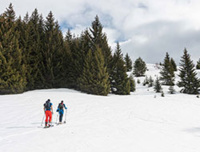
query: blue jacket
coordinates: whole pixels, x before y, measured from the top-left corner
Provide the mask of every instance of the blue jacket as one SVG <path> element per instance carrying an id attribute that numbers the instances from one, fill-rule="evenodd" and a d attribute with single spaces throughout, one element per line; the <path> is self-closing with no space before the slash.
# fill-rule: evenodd
<path id="1" fill-rule="evenodd" d="M 57 112 L 59 112 L 59 114 L 64 114 L 64 110 L 59 108 L 59 106 L 61 103 L 58 105 Z M 63 106 L 66 110 L 67 108 L 64 103 Z"/>

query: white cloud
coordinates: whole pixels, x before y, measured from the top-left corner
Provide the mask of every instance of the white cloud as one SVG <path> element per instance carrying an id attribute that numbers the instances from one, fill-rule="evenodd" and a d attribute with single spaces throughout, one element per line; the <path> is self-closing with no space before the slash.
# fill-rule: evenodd
<path id="1" fill-rule="evenodd" d="M 115 42 L 119 41 L 122 46 L 122 51 L 130 53 L 128 54 L 134 59 L 139 56 L 143 57 L 148 62 L 158 62 L 163 61 L 166 51 L 178 62 L 185 46 L 195 61 L 200 57 L 198 53 L 200 49 L 199 41 L 200 39 L 198 35 L 200 32 L 200 22 L 199 18 L 200 10 L 200 0 L 169 0 L 165 1 L 151 0 L 97 0 L 59 0 L 55 1 L 49 0 L 13 0 L 9 1 L 5 0 L 1 0 L 0 13 L 2 13 L 11 1 L 13 3 L 16 14 L 24 16 L 28 11 L 30 15 L 36 7 L 45 18 L 50 11 L 52 11 L 56 18 L 63 27 L 62 28 L 63 32 L 66 32 L 66 28 L 68 27 L 72 28 L 72 32 L 79 35 L 85 28 L 90 26 L 96 15 L 98 15 L 104 27 L 104 30 L 107 34 L 109 42 L 112 48 L 115 48 Z"/>

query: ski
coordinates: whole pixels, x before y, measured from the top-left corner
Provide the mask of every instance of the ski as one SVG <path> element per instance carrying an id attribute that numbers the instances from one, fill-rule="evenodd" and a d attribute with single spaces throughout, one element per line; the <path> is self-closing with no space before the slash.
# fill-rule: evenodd
<path id="1" fill-rule="evenodd" d="M 46 128 L 50 128 L 55 126 L 53 125 L 47 125 L 49 126 L 44 126 L 44 130 Z"/>

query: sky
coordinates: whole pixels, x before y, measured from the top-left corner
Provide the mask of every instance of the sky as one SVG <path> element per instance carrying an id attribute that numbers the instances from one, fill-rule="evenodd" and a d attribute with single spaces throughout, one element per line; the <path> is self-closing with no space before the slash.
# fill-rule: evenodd
<path id="1" fill-rule="evenodd" d="M 58 0 L 54 1 L 50 0 L 1 0 L 0 7 L 0 13 L 3 13 L 11 2 L 13 4 L 16 15 L 24 17 L 27 12 L 31 15 L 31 14 L 36 7 L 41 15 L 42 14 L 45 18 L 51 10 L 52 11 L 56 20 L 58 21 L 64 35 L 69 28 L 75 35 L 80 35 L 82 31 L 91 26 L 92 21 L 94 21 L 95 16 L 98 15 L 104 28 L 104 31 L 107 35 L 109 44 L 114 52 L 116 47 L 116 42 L 119 42 L 124 56 L 127 52 L 133 61 L 133 62 L 140 56 L 146 63 L 156 63 L 163 62 L 167 51 L 176 62 L 178 66 L 185 47 L 195 64 L 200 57 L 200 21 L 199 17 L 200 11 L 200 0 L 161 0 L 163 1 L 155 0 Z"/>

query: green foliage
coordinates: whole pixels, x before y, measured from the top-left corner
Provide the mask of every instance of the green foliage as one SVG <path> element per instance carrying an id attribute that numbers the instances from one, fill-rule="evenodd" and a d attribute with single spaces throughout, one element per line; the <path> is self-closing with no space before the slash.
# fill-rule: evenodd
<path id="1" fill-rule="evenodd" d="M 154 89 L 156 93 L 162 92 L 161 91 L 162 89 L 159 79 L 157 78 L 154 85 Z"/>
<path id="2" fill-rule="evenodd" d="M 149 80 L 149 82 L 148 87 L 152 87 L 154 82 L 154 81 L 150 75 Z"/>
<path id="3" fill-rule="evenodd" d="M 127 68 L 131 69 L 131 61 L 129 60 L 128 53 L 125 59 L 127 59 L 126 66 L 123 57 L 123 56 L 119 47 L 114 56 L 112 55 L 110 46 L 108 44 L 106 33 L 103 33 L 103 28 L 97 15 L 90 28 L 82 33 L 80 37 L 73 37 L 69 29 L 64 39 L 59 26 L 59 24 L 55 20 L 52 12 L 49 13 L 45 20 L 39 13 L 37 9 L 34 10 L 30 17 L 27 13 L 23 20 L 19 17 L 17 20 L 11 3 L 8 9 L 0 17 L 0 90 L 0 94 L 13 93 L 19 93 L 28 90 L 38 89 L 67 87 L 76 89 L 87 93 L 101 95 L 107 95 L 112 87 L 117 90 L 111 92 L 118 94 L 130 94 L 130 88 L 133 92 L 135 88 L 135 84 L 134 80 L 128 78 L 127 73 Z"/>
<path id="4" fill-rule="evenodd" d="M 147 70 L 146 64 L 140 57 L 135 61 L 134 65 L 133 74 L 137 77 L 144 76 L 144 75 Z"/>
<path id="5" fill-rule="evenodd" d="M 93 55 L 91 50 L 89 50 L 85 60 L 83 72 L 82 76 L 79 78 L 80 90 L 87 93 L 91 94 L 102 95 L 106 95 L 109 93 L 110 89 L 109 80 L 109 76 L 106 69 L 103 56 L 100 48 L 97 48 Z"/>
<path id="6" fill-rule="evenodd" d="M 114 55 L 112 63 L 112 67 L 113 67 L 111 75 L 111 89 L 112 93 L 117 94 L 126 95 L 130 94 L 130 86 L 127 74 L 126 73 L 127 70 L 126 69 L 125 63 L 123 59 L 123 55 L 121 51 L 119 43 L 117 43 L 117 46 Z"/>
<path id="7" fill-rule="evenodd" d="M 147 76 L 145 76 L 145 78 L 143 82 L 143 86 L 148 85 L 149 84 L 149 80 Z"/>
<path id="8" fill-rule="evenodd" d="M 132 75 L 129 77 L 130 89 L 130 91 L 133 92 L 136 90 L 136 84 L 134 79 Z"/>
<path id="9" fill-rule="evenodd" d="M 19 40 L 18 42 L 19 37 L 19 33 L 16 27 L 16 24 L 14 24 L 15 20 L 15 13 L 13 9 L 12 4 L 10 4 L 9 7 L 0 18 L 0 41 L 0 90 L 0 94 L 19 93 L 23 92 L 25 90 L 26 82 L 26 76 L 25 78 L 26 72 L 26 68 L 22 61 L 23 61 L 22 51 L 19 47 Z"/>
<path id="10" fill-rule="evenodd" d="M 125 58 L 124 58 L 127 70 L 127 72 L 131 71 L 132 69 L 132 61 L 128 54 L 128 52 L 125 56 Z"/>
<path id="11" fill-rule="evenodd" d="M 171 63 L 173 67 L 173 70 L 176 71 L 177 71 L 177 66 L 173 58 L 171 58 Z"/>
<path id="12" fill-rule="evenodd" d="M 175 78 L 174 72 L 174 68 L 170 60 L 169 54 L 167 52 L 166 54 L 166 58 L 165 56 L 164 62 L 162 66 L 161 73 L 160 71 L 161 76 L 160 80 L 162 80 L 164 85 L 174 85 L 174 78 L 175 80 L 174 76 Z"/>
<path id="13" fill-rule="evenodd" d="M 197 73 L 195 72 L 195 68 L 193 67 L 195 67 L 192 60 L 190 59 L 190 55 L 188 53 L 186 49 L 184 49 L 184 54 L 181 59 L 180 68 L 180 74 L 179 72 L 180 81 L 178 82 L 178 86 L 183 88 L 182 89 L 181 92 L 189 94 L 197 94 L 199 93 L 200 81 L 197 77 Z"/>
<path id="14" fill-rule="evenodd" d="M 197 61 L 196 69 L 200 69 L 200 58 L 199 61 Z"/>
<path id="15" fill-rule="evenodd" d="M 110 75 L 111 71 L 111 67 L 112 69 L 111 65 L 112 57 L 111 49 L 108 45 L 108 42 L 107 37 L 105 33 L 103 33 L 103 27 L 100 21 L 98 16 L 96 16 L 94 22 L 93 20 L 92 25 L 90 29 L 91 34 L 90 37 L 90 46 L 92 51 L 94 51 L 96 48 L 97 45 L 100 49 L 101 48 L 103 56 L 104 56 L 104 60 L 105 64 L 107 67 L 108 72 Z"/>
<path id="16" fill-rule="evenodd" d="M 161 93 L 161 97 L 165 97 L 163 90 Z"/>

